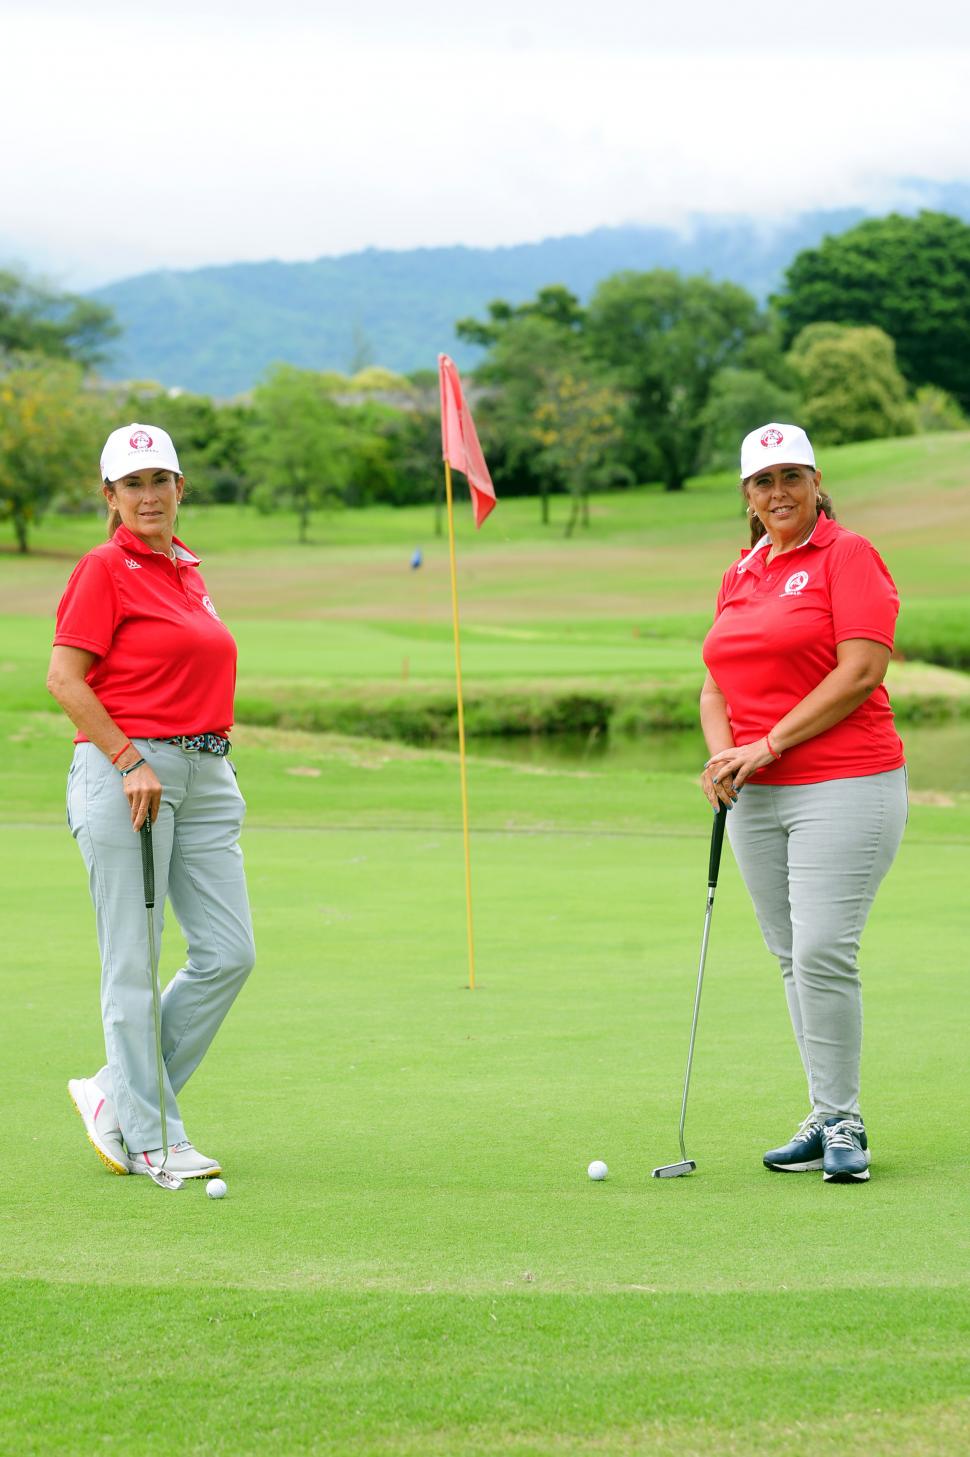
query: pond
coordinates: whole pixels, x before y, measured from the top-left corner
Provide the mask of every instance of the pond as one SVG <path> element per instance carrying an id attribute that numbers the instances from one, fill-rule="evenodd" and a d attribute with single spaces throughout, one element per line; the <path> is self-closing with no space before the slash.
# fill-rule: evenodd
<path id="1" fill-rule="evenodd" d="M 678 731 L 639 736 L 569 735 L 526 737 L 473 738 L 469 743 L 470 754 L 551 767 L 581 764 L 685 774 L 698 773 L 707 753 L 700 732 Z M 952 720 L 940 725 L 901 725 L 912 794 L 930 797 L 970 793 L 970 721 Z"/>

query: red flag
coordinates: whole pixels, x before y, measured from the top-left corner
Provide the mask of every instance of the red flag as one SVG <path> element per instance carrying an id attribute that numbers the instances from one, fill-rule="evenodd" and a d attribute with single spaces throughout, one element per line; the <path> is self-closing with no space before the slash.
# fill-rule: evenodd
<path id="1" fill-rule="evenodd" d="M 454 362 L 446 354 L 439 354 L 439 372 L 441 404 L 442 450 L 444 460 L 467 477 L 471 494 L 476 526 L 480 527 L 496 504 L 496 495 L 477 435 L 471 413 L 464 398 L 460 377 Z"/>

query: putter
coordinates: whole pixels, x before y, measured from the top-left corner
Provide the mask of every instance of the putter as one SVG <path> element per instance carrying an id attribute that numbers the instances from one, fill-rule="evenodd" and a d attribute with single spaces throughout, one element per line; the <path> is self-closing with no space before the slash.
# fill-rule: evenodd
<path id="1" fill-rule="evenodd" d="M 167 1129 L 165 1082 L 161 1035 L 160 989 L 157 962 L 154 921 L 155 889 L 151 816 L 148 812 L 141 828 L 141 844 L 145 903 L 156 1054 L 156 1061 L 163 1154 L 162 1164 L 157 1168 L 149 1167 L 148 1174 L 159 1187 L 173 1191 L 181 1189 L 185 1181 L 165 1169 L 169 1152 Z"/>
<path id="2" fill-rule="evenodd" d="M 693 1172 L 696 1168 L 696 1162 L 687 1157 L 684 1134 L 688 1094 L 706 957 L 712 916 L 714 895 L 717 884 L 727 810 L 723 805 L 715 816 L 712 831 L 710 851 L 707 902 L 694 1001 L 687 1062 L 679 1126 L 680 1162 L 654 1168 L 651 1175 L 656 1178 L 673 1178 Z"/>

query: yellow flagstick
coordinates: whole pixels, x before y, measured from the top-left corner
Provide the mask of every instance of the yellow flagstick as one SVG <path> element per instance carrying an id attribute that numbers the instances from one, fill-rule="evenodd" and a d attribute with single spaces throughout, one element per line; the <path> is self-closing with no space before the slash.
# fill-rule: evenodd
<path id="1" fill-rule="evenodd" d="M 445 473 L 451 579 L 452 608 L 455 652 L 462 811 L 465 870 L 468 951 L 469 967 L 469 990 L 475 990 L 474 943 L 467 782 L 459 619 L 451 463 L 445 460 Z"/>

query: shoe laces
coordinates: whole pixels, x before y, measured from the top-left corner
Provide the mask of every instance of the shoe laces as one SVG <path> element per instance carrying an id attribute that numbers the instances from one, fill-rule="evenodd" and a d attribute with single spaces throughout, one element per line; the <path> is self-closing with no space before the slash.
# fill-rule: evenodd
<path id="1" fill-rule="evenodd" d="M 792 1138 L 791 1142 L 809 1141 L 821 1127 L 822 1122 L 816 1113 L 812 1112 L 805 1118 Z"/>
<path id="2" fill-rule="evenodd" d="M 823 1135 L 828 1146 L 838 1148 L 850 1148 L 854 1147 L 852 1134 L 858 1136 L 865 1132 L 863 1123 L 853 1120 L 844 1119 L 833 1125 L 824 1125 L 823 1130 Z"/>

